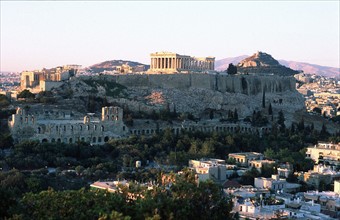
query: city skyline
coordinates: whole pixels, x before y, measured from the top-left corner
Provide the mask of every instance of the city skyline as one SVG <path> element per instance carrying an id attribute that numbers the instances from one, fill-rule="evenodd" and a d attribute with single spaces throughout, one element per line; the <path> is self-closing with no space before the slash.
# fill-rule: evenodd
<path id="1" fill-rule="evenodd" d="M 83 66 L 87 66 L 107 60 L 122 59 L 135 61 L 150 64 L 149 54 L 158 51 L 166 51 L 195 56 L 214 56 L 217 60 L 229 57 L 244 55 L 251 55 L 257 51 L 261 51 L 271 54 L 274 58 L 304 62 L 339 68 L 339 1 L 315 2 L 196 2 L 36 2 L 1 2 L 1 62 L 0 71 L 18 71 L 46 68 L 67 64 L 79 64 Z"/>

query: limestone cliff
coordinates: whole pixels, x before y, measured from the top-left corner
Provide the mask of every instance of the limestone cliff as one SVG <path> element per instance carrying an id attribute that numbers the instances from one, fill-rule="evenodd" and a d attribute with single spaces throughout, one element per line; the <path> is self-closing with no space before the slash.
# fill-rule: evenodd
<path id="1" fill-rule="evenodd" d="M 111 76 L 107 75 L 97 76 L 86 76 L 75 78 L 67 83 L 59 92 L 65 91 L 69 89 L 73 90 L 73 99 L 76 100 L 82 96 L 94 95 L 98 97 L 105 97 L 109 102 L 118 104 L 123 107 L 127 107 L 132 111 L 144 111 L 148 112 L 157 111 L 163 109 L 167 106 L 172 110 L 176 109 L 177 113 L 186 112 L 190 112 L 199 117 L 203 117 L 207 109 L 211 109 L 217 112 L 216 116 L 222 118 L 227 116 L 227 111 L 237 109 L 240 118 L 250 116 L 255 109 L 257 111 L 262 110 L 262 101 L 264 91 L 265 93 L 265 100 L 267 107 L 270 102 L 275 113 L 282 109 L 285 113 L 287 120 L 298 110 L 304 109 L 304 98 L 295 90 L 295 81 L 293 77 L 281 76 L 234 75 L 236 76 L 222 75 L 196 74 L 166 74 L 164 75 L 125 75 Z"/>

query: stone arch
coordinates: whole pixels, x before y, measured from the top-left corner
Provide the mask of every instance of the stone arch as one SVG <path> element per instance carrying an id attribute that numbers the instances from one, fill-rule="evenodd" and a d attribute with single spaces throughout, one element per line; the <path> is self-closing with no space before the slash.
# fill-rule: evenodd
<path id="1" fill-rule="evenodd" d="M 43 143 L 47 143 L 49 141 L 45 138 L 40 141 Z"/>
<path id="2" fill-rule="evenodd" d="M 109 141 L 109 137 L 107 136 L 104 137 L 104 142 L 108 142 Z"/>

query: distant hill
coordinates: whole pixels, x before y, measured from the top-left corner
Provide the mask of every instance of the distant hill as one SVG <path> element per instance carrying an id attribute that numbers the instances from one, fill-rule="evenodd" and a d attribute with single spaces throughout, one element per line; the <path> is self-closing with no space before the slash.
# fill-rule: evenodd
<path id="1" fill-rule="evenodd" d="M 293 75 L 299 73 L 298 71 L 294 70 L 282 65 L 269 54 L 262 52 L 256 52 L 255 54 L 242 60 L 237 64 L 238 72 L 249 73 L 262 73 L 267 74 L 286 75 Z"/>
<path id="2" fill-rule="evenodd" d="M 294 70 L 302 71 L 307 74 L 315 74 L 323 76 L 332 77 L 336 77 L 340 78 L 340 68 L 339 68 L 324 66 L 313 64 L 302 62 L 294 61 L 278 60 L 279 63 Z M 231 57 L 222 59 L 215 62 L 215 69 L 218 71 L 223 71 L 227 69 L 229 64 L 230 63 L 234 63 L 232 64 L 236 65 L 241 61 L 246 58 L 250 56 L 246 55 L 241 55 L 243 56 Z"/>
<path id="3" fill-rule="evenodd" d="M 242 55 L 240 56 L 227 58 L 219 60 L 216 60 L 215 63 L 215 69 L 218 71 L 223 71 L 227 69 L 229 64 L 231 63 L 235 65 L 236 65 L 241 61 L 246 58 L 250 56 L 246 55 Z"/>
<path id="4" fill-rule="evenodd" d="M 111 71 L 116 69 L 116 67 L 121 66 L 124 64 L 129 66 L 134 67 L 141 65 L 143 65 L 145 70 L 149 69 L 150 66 L 138 62 L 123 60 L 109 60 L 111 61 L 106 61 L 90 66 L 87 68 L 86 69 L 94 73 L 99 73 L 105 71 Z"/>
<path id="5" fill-rule="evenodd" d="M 302 70 L 304 73 L 309 74 L 315 74 L 328 77 L 333 77 L 340 78 L 340 68 L 330 67 L 326 66 L 322 66 L 314 64 L 293 61 L 279 60 L 280 63 L 295 70 Z"/>

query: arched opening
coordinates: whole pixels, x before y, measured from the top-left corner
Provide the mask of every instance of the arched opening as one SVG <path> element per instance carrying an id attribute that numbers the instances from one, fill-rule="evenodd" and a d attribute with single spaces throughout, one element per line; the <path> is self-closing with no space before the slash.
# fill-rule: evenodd
<path id="1" fill-rule="evenodd" d="M 38 134 L 42 133 L 41 132 L 41 128 L 39 126 L 38 128 Z"/>
<path id="2" fill-rule="evenodd" d="M 85 139 L 84 137 L 83 137 L 81 137 L 81 141 L 83 141 L 84 143 Z"/>
<path id="3" fill-rule="evenodd" d="M 105 135 L 104 142 L 108 142 L 109 138 L 110 137 L 106 136 Z"/>
<path id="4" fill-rule="evenodd" d="M 61 143 L 61 139 L 59 137 L 57 140 L 58 143 Z"/>
<path id="5" fill-rule="evenodd" d="M 48 141 L 46 138 L 42 139 L 41 143 L 42 142 L 43 143 L 47 143 Z"/>
<path id="6" fill-rule="evenodd" d="M 55 143 L 55 138 L 52 138 L 51 141 L 53 143 Z"/>
<path id="7" fill-rule="evenodd" d="M 96 143 L 96 137 L 93 137 L 92 140 L 93 143 Z"/>
<path id="8" fill-rule="evenodd" d="M 73 139 L 71 138 L 69 138 L 69 143 L 73 143 Z"/>

